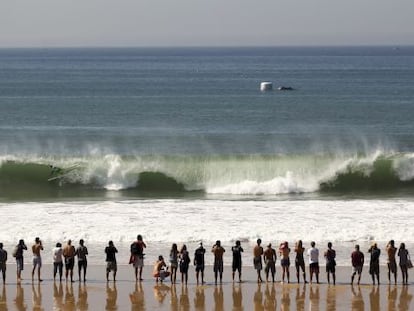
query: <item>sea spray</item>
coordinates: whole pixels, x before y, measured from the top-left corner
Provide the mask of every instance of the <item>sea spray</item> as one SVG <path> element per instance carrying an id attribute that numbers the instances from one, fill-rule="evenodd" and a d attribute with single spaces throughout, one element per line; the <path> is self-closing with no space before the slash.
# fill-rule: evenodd
<path id="1" fill-rule="evenodd" d="M 20 158 L 16 155 L 2 156 L 0 164 L 0 196 L 4 198 L 13 193 L 20 193 L 23 199 L 25 191 L 36 188 L 33 195 L 45 198 L 58 196 L 94 196 L 95 191 L 123 191 L 128 197 L 139 196 L 144 192 L 161 193 L 186 193 L 195 192 L 207 194 L 221 194 L 258 196 L 320 192 L 339 193 L 366 191 L 383 191 L 390 192 L 414 188 L 414 163 L 412 154 L 374 152 L 367 155 L 342 154 L 314 155 L 282 155 L 172 156 L 150 155 L 146 156 L 109 154 L 101 156 L 64 157 L 60 156 L 46 157 L 33 156 Z"/>

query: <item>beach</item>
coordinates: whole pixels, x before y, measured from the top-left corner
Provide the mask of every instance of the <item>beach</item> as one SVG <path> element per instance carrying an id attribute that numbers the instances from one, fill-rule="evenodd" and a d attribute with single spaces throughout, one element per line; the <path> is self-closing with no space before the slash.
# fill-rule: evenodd
<path id="1" fill-rule="evenodd" d="M 169 280 L 156 284 L 149 274 L 153 267 L 145 266 L 143 282 L 135 282 L 132 267 L 122 265 L 118 267 L 117 281 L 105 282 L 105 266 L 89 265 L 86 283 L 79 283 L 75 272 L 75 283 L 54 282 L 52 277 L 52 265 L 45 265 L 42 269 L 42 276 L 44 281 L 39 284 L 36 280 L 32 283 L 29 276 L 31 266 L 27 266 L 23 274 L 24 279 L 20 286 L 15 283 L 14 264 L 9 264 L 8 269 L 7 285 L 0 285 L 0 310 L 157 310 L 324 310 L 410 310 L 413 293 L 412 285 L 388 285 L 386 278 L 386 268 L 381 265 L 381 286 L 372 286 L 367 266 L 365 267 L 360 285 L 350 286 L 350 267 L 337 267 L 337 282 L 336 286 L 327 284 L 325 272 L 320 274 L 321 284 L 297 284 L 293 269 L 291 269 L 292 280 L 290 284 L 280 282 L 280 267 L 277 267 L 277 282 L 257 284 L 256 273 L 250 266 L 243 267 L 242 283 L 231 281 L 231 268 L 226 266 L 224 270 L 223 284 L 214 285 L 212 267 L 206 267 L 206 284 L 197 286 L 193 269 L 189 270 L 189 282 L 187 286 L 181 284 L 179 274 L 177 284 L 171 285 Z"/>
<path id="2" fill-rule="evenodd" d="M 410 309 L 411 286 L 385 286 L 386 243 L 393 238 L 398 248 L 403 241 L 411 253 L 414 248 L 414 126 L 412 121 L 414 89 L 407 81 L 414 81 L 414 48 L 358 47 L 136 48 L 94 48 L 0 49 L 0 214 L 2 221 L 0 240 L 9 255 L 7 286 L 1 287 L 2 309 L 76 309 L 192 309 L 201 304 L 207 309 L 259 310 L 264 308 L 342 310 L 374 305 L 371 309 Z M 328 286 L 323 275 L 321 285 L 257 284 L 251 267 L 253 247 L 259 237 L 264 247 L 271 243 L 275 249 L 286 240 L 292 250 L 296 241 L 302 240 L 307 252 L 313 240 L 322 253 L 332 241 L 338 267 L 338 286 Z M 188 287 L 166 283 L 156 288 L 150 275 L 151 265 L 160 254 L 167 259 L 172 243 L 188 246 L 190 258 L 201 241 L 206 249 L 207 284 L 197 287 L 191 272 Z M 81 238 L 88 248 L 89 271 L 87 284 L 54 284 L 51 278 L 52 250 L 58 241 L 64 246 L 70 238 L 76 248 Z M 368 262 L 368 249 L 374 241 L 381 250 L 382 286 L 372 288 L 366 267 L 362 286 L 349 286 L 350 254 L 358 243 Z M 136 286 L 128 261 L 131 244 L 140 233 L 146 243 L 144 282 Z M 43 241 L 44 283 L 32 285 L 30 277 L 31 246 L 37 236 Z M 218 239 L 226 250 L 224 285 L 216 287 L 212 282 L 213 257 L 210 249 Z M 115 286 L 104 279 L 105 248 L 111 239 L 118 250 L 119 276 Z M 243 247 L 244 283 L 232 285 L 230 276 L 231 248 L 238 239 Z M 16 285 L 11 253 L 20 238 L 26 242 L 24 281 L 20 287 Z M 262 92 L 259 87 L 262 81 L 274 82 L 274 90 Z M 290 87 L 280 91 L 279 86 Z"/>

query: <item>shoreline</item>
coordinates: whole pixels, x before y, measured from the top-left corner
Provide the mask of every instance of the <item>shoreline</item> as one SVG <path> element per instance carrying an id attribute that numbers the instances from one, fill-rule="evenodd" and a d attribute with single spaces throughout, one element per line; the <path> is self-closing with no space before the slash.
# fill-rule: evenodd
<path id="1" fill-rule="evenodd" d="M 256 283 L 256 273 L 252 267 L 243 267 L 242 283 L 231 281 L 231 268 L 226 266 L 223 275 L 223 284 L 214 285 L 213 266 L 206 266 L 206 284 L 197 286 L 193 267 L 190 268 L 188 285 L 180 284 L 181 275 L 177 273 L 177 284 L 172 285 L 169 279 L 157 284 L 151 276 L 152 266 L 147 265 L 144 269 L 143 282 L 135 282 L 133 268 L 126 265 L 118 265 L 117 282 L 105 281 L 105 265 L 89 265 L 86 283 L 78 282 L 76 266 L 74 272 L 74 283 L 53 281 L 52 265 L 47 264 L 42 267 L 43 282 L 31 281 L 31 266 L 27 265 L 22 275 L 23 279 L 20 285 L 16 283 L 15 265 L 8 264 L 6 285 L 0 284 L 0 310 L 18 310 L 42 308 L 46 310 L 104 310 L 127 310 L 167 310 L 179 308 L 186 310 L 201 310 L 215 308 L 215 310 L 251 310 L 256 308 L 273 311 L 276 307 L 284 309 L 297 310 L 311 309 L 342 310 L 356 309 L 361 310 L 370 306 L 372 310 L 381 310 L 381 306 L 398 307 L 402 310 L 410 310 L 410 305 L 414 294 L 413 283 L 409 281 L 409 285 L 388 285 L 385 266 L 381 266 L 381 285 L 373 287 L 368 270 L 364 268 L 360 285 L 350 286 L 350 267 L 337 266 L 337 286 L 327 284 L 325 272 L 320 274 L 321 284 L 297 284 L 293 266 L 290 270 L 292 283 L 280 283 L 281 269 L 277 266 L 275 283 Z"/>

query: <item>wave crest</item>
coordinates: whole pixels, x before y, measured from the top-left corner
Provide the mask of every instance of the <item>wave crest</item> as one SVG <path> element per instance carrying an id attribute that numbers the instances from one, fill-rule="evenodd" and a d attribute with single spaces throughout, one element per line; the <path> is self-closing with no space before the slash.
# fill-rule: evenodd
<path id="1" fill-rule="evenodd" d="M 295 193 L 324 192 L 392 191 L 414 187 L 414 154 L 408 153 L 387 154 L 379 152 L 370 155 L 274 155 L 224 156 L 129 156 L 111 155 L 79 158 L 73 157 L 46 158 L 36 157 L 20 159 L 16 156 L 3 157 L 0 162 L 0 195 L 3 196 L 10 192 L 24 191 L 28 189 L 45 194 L 72 192 L 127 191 L 131 194 L 148 191 L 155 192 L 183 192 L 200 191 L 212 194 L 258 195 L 274 195 Z"/>

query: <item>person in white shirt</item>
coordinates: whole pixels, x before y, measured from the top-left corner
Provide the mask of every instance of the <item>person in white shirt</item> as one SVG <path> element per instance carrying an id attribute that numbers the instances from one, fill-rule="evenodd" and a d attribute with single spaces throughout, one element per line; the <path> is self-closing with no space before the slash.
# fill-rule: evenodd
<path id="1" fill-rule="evenodd" d="M 58 271 L 59 273 L 60 282 L 62 281 L 63 267 L 63 257 L 62 259 L 63 253 L 62 244 L 58 242 L 53 250 L 53 255 L 54 275 L 54 280 L 56 280 L 56 275 Z"/>
<path id="2" fill-rule="evenodd" d="M 308 251 L 309 262 L 310 276 L 310 283 L 312 283 L 313 275 L 314 274 L 315 274 L 317 283 L 319 284 L 319 250 L 315 247 L 315 243 L 313 240 L 311 243 L 311 247 Z"/>

